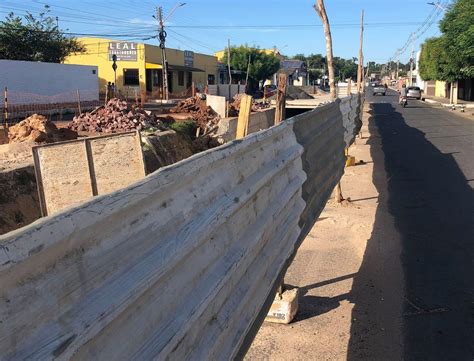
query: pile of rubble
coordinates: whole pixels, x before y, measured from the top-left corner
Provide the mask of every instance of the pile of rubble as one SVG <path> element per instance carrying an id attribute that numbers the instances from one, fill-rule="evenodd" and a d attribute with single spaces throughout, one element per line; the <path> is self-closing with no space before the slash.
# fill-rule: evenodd
<path id="1" fill-rule="evenodd" d="M 218 114 L 209 106 L 207 106 L 205 98 L 203 99 L 200 95 L 196 95 L 179 102 L 176 106 L 170 109 L 170 113 L 188 113 L 190 117 L 196 124 L 200 128 L 205 131 L 208 130 L 217 124 L 219 120 Z"/>
<path id="2" fill-rule="evenodd" d="M 233 99 L 229 104 L 229 110 L 228 112 L 229 116 L 233 117 L 234 116 L 238 116 L 240 110 L 240 106 L 242 97 L 245 94 L 236 94 L 233 98 Z M 256 102 L 253 98 L 252 100 L 252 104 L 251 109 L 252 112 L 262 111 L 260 110 L 266 109 L 270 107 L 269 103 L 260 102 Z"/>
<path id="3" fill-rule="evenodd" d="M 76 131 L 87 132 L 95 132 L 112 133 L 135 130 L 141 130 L 151 128 L 164 129 L 162 123 L 149 111 L 144 110 L 138 107 L 129 107 L 127 101 L 113 98 L 105 106 L 101 106 L 88 113 L 84 113 L 73 118 L 73 121 L 69 124 L 69 128 Z"/>
<path id="4" fill-rule="evenodd" d="M 77 139 L 77 133 L 67 129 L 58 129 L 55 124 L 43 116 L 38 114 L 34 114 L 23 120 L 17 124 L 8 128 L 8 139 L 9 143 L 29 142 L 42 143 L 48 143 L 66 140 Z"/>
<path id="5" fill-rule="evenodd" d="M 287 85 L 286 95 L 286 99 L 288 100 L 307 99 L 314 99 L 314 97 L 313 97 L 303 90 L 302 89 L 295 86 L 289 85 L 288 87 Z"/>

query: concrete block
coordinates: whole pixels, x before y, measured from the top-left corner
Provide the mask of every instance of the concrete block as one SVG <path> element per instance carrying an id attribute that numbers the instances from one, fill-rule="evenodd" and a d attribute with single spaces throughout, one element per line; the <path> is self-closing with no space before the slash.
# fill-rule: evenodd
<path id="1" fill-rule="evenodd" d="M 293 288 L 282 293 L 281 297 L 277 294 L 264 321 L 277 323 L 288 324 L 293 320 L 297 312 L 298 308 L 298 288 Z"/>

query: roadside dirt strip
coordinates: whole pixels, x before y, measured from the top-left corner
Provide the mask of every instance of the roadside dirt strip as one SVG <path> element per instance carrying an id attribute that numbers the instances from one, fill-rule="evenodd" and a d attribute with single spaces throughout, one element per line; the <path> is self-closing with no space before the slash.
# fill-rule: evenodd
<path id="1" fill-rule="evenodd" d="M 352 198 L 350 202 L 339 205 L 330 200 L 313 228 L 301 246 L 285 278 L 285 283 L 300 287 L 299 310 L 295 320 L 289 325 L 264 323 L 246 356 L 248 360 L 402 360 L 402 328 L 403 276 L 400 261 L 400 238 L 394 226 L 394 221 L 387 208 L 388 195 L 386 190 L 377 190 L 374 183 L 386 182 L 386 175 L 383 168 L 384 158 L 379 137 L 375 128 L 368 121 L 369 114 L 364 112 L 363 139 L 358 138 L 349 153 L 356 158 L 357 166 L 346 168 L 342 181 L 343 196 Z M 377 174 L 373 172 L 376 163 Z"/>

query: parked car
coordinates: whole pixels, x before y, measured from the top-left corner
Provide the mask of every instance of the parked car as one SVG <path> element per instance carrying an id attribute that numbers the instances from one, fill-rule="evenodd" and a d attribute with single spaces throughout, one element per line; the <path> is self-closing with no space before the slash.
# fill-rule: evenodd
<path id="1" fill-rule="evenodd" d="M 373 95 L 376 96 L 374 95 L 380 94 L 384 96 L 386 95 L 386 89 L 385 85 L 379 84 L 377 84 L 377 85 L 373 87 Z"/>
<path id="2" fill-rule="evenodd" d="M 421 98 L 421 90 L 419 87 L 415 86 L 410 86 L 408 87 L 407 88 L 407 98 L 410 98 L 420 100 Z"/>

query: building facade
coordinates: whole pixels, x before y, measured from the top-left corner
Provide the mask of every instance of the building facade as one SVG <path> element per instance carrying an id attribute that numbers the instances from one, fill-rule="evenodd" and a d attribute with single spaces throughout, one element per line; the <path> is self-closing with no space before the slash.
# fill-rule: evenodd
<path id="1" fill-rule="evenodd" d="M 100 38 L 81 38 L 77 39 L 87 48 L 84 53 L 71 55 L 65 59 L 65 64 L 91 65 L 98 66 L 99 90 L 103 93 L 109 83 L 114 83 L 117 89 L 124 94 L 132 96 L 134 92 L 139 92 L 145 91 L 149 94 L 161 96 L 162 92 L 163 70 L 163 65 L 161 49 L 157 46 L 141 43 Z M 166 55 L 168 66 L 168 89 L 171 94 L 178 94 L 187 92 L 194 81 L 196 88 L 203 90 L 206 84 L 216 84 L 218 73 L 218 62 L 215 56 L 174 49 L 166 49 Z M 113 69 L 113 55 L 116 55 L 116 70 Z"/>

